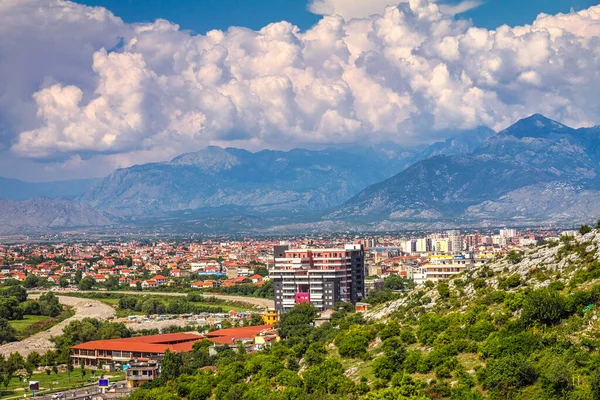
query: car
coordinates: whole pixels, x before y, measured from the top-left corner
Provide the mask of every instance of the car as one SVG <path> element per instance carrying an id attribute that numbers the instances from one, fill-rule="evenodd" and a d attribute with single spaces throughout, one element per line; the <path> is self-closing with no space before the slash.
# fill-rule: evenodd
<path id="1" fill-rule="evenodd" d="M 51 398 L 54 400 L 59 399 L 61 399 L 65 397 L 64 393 L 60 392 L 53 394 Z"/>

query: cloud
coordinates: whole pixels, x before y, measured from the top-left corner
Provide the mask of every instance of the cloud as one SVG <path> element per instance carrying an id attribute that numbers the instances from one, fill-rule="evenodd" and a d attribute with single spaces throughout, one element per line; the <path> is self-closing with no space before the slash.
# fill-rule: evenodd
<path id="1" fill-rule="evenodd" d="M 600 105 L 600 5 L 575 13 L 539 16 L 531 25 L 513 27 L 503 26 L 494 31 L 473 27 L 470 21 L 460 20 L 428 0 L 410 0 L 372 16 L 369 8 L 352 11 L 364 17 L 356 20 L 328 14 L 306 33 L 287 22 L 273 23 L 258 31 L 237 27 L 196 36 L 165 20 L 129 25 L 105 10 L 57 0 L 0 0 L 0 55 L 0 85 L 0 120 L 5 126 L 0 140 L 17 156 L 40 160 L 59 160 L 55 170 L 114 166 L 164 159 L 181 152 L 195 150 L 211 144 L 236 146 L 252 149 L 309 146 L 319 147 L 341 143 L 392 141 L 405 144 L 428 141 L 440 131 L 467 129 L 484 124 L 499 130 L 526 115 L 539 112 L 574 126 L 597 124 Z M 323 2 L 319 5 L 352 3 Z"/>
<path id="2" fill-rule="evenodd" d="M 483 4 L 483 1 L 475 0 L 467 0 L 456 4 L 440 4 L 440 11 L 448 15 L 452 15 L 452 16 L 464 13 L 480 6 Z"/>
<path id="3" fill-rule="evenodd" d="M 347 20 L 355 18 L 365 18 L 377 14 L 382 15 L 385 11 L 386 7 L 393 6 L 403 3 L 408 3 L 410 0 L 312 0 L 308 7 L 309 11 L 317 15 L 328 16 L 338 15 Z M 443 14 L 454 16 L 476 8 L 483 4 L 483 0 L 465 0 L 458 3 L 439 3 L 439 9 Z"/>
<path id="4" fill-rule="evenodd" d="M 407 2 L 402 0 L 372 0 L 368 1 L 334 0 L 312 0 L 307 8 L 314 14 L 326 16 L 339 15 L 346 19 L 359 18 L 363 18 L 378 14 L 382 14 L 387 6 L 394 6 L 402 2 Z"/>

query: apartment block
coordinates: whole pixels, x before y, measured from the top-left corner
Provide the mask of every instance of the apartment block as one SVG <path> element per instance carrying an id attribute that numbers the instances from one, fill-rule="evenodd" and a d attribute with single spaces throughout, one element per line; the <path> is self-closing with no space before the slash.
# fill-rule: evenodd
<path id="1" fill-rule="evenodd" d="M 435 282 L 447 279 L 464 271 L 473 268 L 476 263 L 475 259 L 461 255 L 435 255 L 430 257 L 428 263 L 413 269 L 412 277 L 416 285 L 419 285 L 429 281 Z"/>
<path id="2" fill-rule="evenodd" d="M 287 311 L 299 302 L 310 302 L 320 310 L 326 310 L 334 307 L 336 303 L 343 301 L 355 303 L 363 298 L 365 293 L 364 283 L 365 271 L 364 261 L 365 257 L 363 246 L 359 244 L 350 244 L 340 248 L 321 248 L 291 249 L 286 245 L 274 247 L 274 265 L 269 274 L 274 283 L 275 299 L 275 308 L 280 311 Z"/>

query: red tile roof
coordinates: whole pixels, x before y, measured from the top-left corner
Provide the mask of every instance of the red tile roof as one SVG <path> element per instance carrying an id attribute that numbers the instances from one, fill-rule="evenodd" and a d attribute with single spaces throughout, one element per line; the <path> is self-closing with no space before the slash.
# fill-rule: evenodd
<path id="1" fill-rule="evenodd" d="M 232 344 L 239 340 L 248 339 L 252 339 L 260 333 L 261 331 L 272 328 L 272 325 L 262 325 L 258 326 L 253 326 L 236 328 L 226 329 L 219 330 L 211 332 L 205 334 L 206 338 L 211 341 L 222 344 Z"/>
<path id="2" fill-rule="evenodd" d="M 174 333 L 172 334 L 167 334 L 115 339 L 93 341 L 80 344 L 72 347 L 72 349 L 97 350 L 129 351 L 133 352 L 164 353 L 168 348 L 170 351 L 183 352 L 191 351 L 194 343 L 202 339 L 201 335 L 189 333 Z"/>

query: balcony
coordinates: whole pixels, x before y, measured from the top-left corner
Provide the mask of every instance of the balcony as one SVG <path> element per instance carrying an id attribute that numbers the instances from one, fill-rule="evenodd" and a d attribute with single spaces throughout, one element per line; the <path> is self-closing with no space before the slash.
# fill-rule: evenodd
<path id="1" fill-rule="evenodd" d="M 155 378 L 151 375 L 129 375 L 125 378 L 128 380 L 137 381 L 147 380 L 146 381 L 152 380 Z"/>

